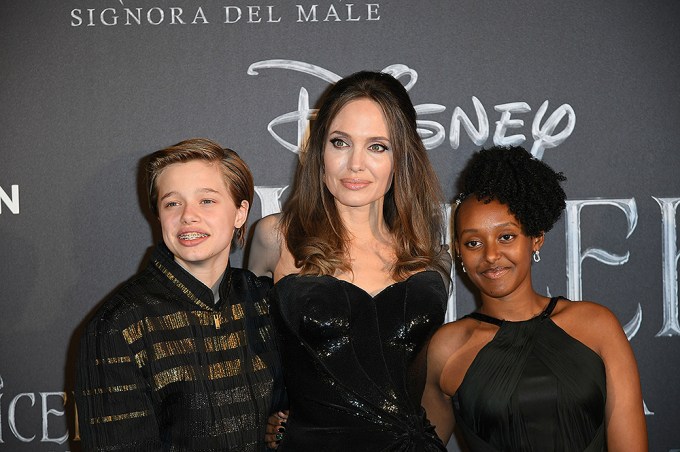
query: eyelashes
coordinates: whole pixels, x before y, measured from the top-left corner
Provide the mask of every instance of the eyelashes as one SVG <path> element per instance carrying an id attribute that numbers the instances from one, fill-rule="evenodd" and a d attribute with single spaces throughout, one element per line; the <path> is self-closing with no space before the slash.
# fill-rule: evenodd
<path id="1" fill-rule="evenodd" d="M 349 147 L 349 144 L 344 141 L 343 139 L 337 138 L 331 138 L 329 141 L 334 147 L 339 148 L 345 147 Z"/>
<path id="2" fill-rule="evenodd" d="M 165 208 L 169 208 L 179 206 L 182 204 L 178 201 L 168 201 L 163 204 L 164 209 Z M 199 201 L 199 204 L 206 205 L 215 204 L 217 201 L 213 199 L 203 199 Z"/>
<path id="3" fill-rule="evenodd" d="M 380 153 L 391 150 L 388 146 L 382 143 L 377 143 L 372 143 L 368 145 L 367 149 L 373 152 Z M 329 139 L 329 142 L 336 148 L 345 148 L 350 147 L 350 144 L 344 139 L 337 137 Z"/>
<path id="4" fill-rule="evenodd" d="M 390 149 L 386 146 L 382 144 L 379 143 L 375 143 L 371 145 L 370 144 L 369 149 L 375 152 L 384 152 L 389 150 Z"/>

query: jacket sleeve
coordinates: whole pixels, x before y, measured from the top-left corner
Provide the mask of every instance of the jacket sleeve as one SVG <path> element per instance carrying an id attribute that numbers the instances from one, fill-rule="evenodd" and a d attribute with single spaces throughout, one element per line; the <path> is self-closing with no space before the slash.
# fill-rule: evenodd
<path id="1" fill-rule="evenodd" d="M 78 415 L 78 421 L 83 450 L 88 451 L 148 451 L 161 450 L 159 426 L 151 397 L 150 387 L 143 375 L 138 362 L 145 359 L 143 352 L 134 354 L 129 344 L 131 335 L 136 330 L 134 325 L 121 331 L 104 320 L 99 319 L 91 322 L 81 340 L 75 392 Z"/>
<path id="2" fill-rule="evenodd" d="M 271 306 L 272 298 L 276 296 L 274 288 L 270 287 L 263 299 L 267 306 L 270 317 L 270 339 L 273 351 L 273 358 L 272 372 L 273 380 L 271 413 L 289 409 L 289 402 L 283 374 L 283 365 L 279 341 L 273 319 L 271 316 Z"/>

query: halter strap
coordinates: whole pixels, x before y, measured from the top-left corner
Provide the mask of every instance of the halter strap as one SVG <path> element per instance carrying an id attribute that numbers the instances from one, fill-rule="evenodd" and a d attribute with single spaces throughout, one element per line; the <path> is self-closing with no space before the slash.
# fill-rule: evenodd
<path id="1" fill-rule="evenodd" d="M 463 317 L 464 318 L 472 318 L 484 322 L 496 325 L 500 327 L 505 321 L 479 312 L 474 312 Z M 552 313 L 556 305 L 558 300 L 564 297 L 552 297 L 550 301 L 544 310 L 538 315 L 535 317 L 540 317 L 542 320 L 548 318 Z"/>

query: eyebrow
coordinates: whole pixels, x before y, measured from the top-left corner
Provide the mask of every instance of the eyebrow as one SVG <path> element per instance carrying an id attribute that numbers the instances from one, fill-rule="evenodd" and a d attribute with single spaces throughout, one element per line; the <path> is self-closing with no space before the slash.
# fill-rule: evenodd
<path id="1" fill-rule="evenodd" d="M 220 192 L 214 189 L 206 187 L 207 188 L 202 188 L 195 191 L 198 193 L 212 193 L 219 194 Z M 175 196 L 179 193 L 175 191 L 171 191 L 163 195 L 160 199 L 161 201 L 169 197 Z"/>
<path id="2" fill-rule="evenodd" d="M 329 139 L 332 135 L 339 135 L 343 137 L 350 137 L 352 136 L 347 133 L 339 130 L 335 130 L 328 133 L 328 135 Z M 371 137 L 367 137 L 366 140 L 369 141 L 384 141 L 391 142 L 389 138 L 382 136 L 375 136 Z"/>
<path id="3" fill-rule="evenodd" d="M 501 228 L 509 226 L 520 227 L 517 223 L 511 222 L 505 222 L 507 223 L 497 224 L 492 227 L 495 228 Z M 478 231 L 478 229 L 470 228 L 461 231 L 461 234 L 466 233 L 474 233 Z"/>

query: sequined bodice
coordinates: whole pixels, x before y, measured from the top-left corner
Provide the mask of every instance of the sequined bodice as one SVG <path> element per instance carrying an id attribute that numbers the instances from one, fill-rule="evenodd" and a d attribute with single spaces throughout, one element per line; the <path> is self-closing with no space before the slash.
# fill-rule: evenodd
<path id="1" fill-rule="evenodd" d="M 445 450 L 424 419 L 420 403 L 426 375 L 426 343 L 443 320 L 448 292 L 438 272 L 424 271 L 388 287 L 373 297 L 357 286 L 330 276 L 287 276 L 280 280 L 272 291 L 272 318 L 277 331 L 290 403 L 290 416 L 285 437 L 279 450 L 309 451 L 324 450 L 352 451 L 401 450 Z"/>

